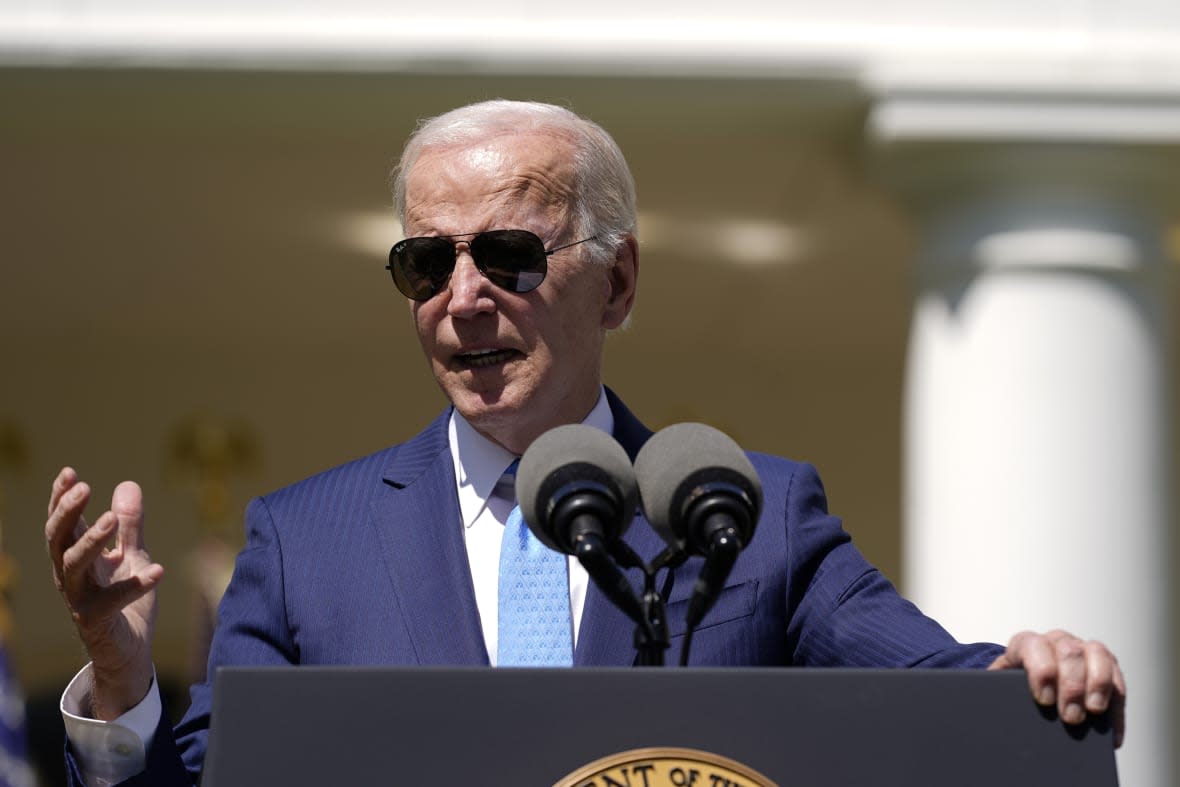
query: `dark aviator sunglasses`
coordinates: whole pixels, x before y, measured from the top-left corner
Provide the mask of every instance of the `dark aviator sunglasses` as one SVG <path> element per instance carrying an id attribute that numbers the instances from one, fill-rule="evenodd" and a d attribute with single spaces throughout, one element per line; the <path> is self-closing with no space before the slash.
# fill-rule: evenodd
<path id="1" fill-rule="evenodd" d="M 514 293 L 525 293 L 536 289 L 546 277 L 548 257 L 558 251 L 596 239 L 592 237 L 547 250 L 539 236 L 527 230 L 503 229 L 443 236 L 416 237 L 404 239 L 392 247 L 386 269 L 390 271 L 396 286 L 406 297 L 418 301 L 426 301 L 445 288 L 457 262 L 458 254 L 457 245 L 452 239 L 470 237 L 469 250 L 477 270 L 497 286 Z"/>

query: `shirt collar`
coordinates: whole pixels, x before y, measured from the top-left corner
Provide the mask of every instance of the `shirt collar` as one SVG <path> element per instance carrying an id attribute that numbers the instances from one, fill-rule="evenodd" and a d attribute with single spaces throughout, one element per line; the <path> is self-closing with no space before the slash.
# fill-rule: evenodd
<path id="1" fill-rule="evenodd" d="M 497 483 L 507 468 L 517 457 L 501 446 L 480 434 L 453 408 L 448 427 L 449 446 L 454 465 L 457 493 L 464 527 L 469 529 L 482 512 Z M 605 395 L 605 389 L 600 389 L 600 395 L 594 407 L 582 423 L 601 429 L 609 434 L 613 433 L 614 418 Z"/>

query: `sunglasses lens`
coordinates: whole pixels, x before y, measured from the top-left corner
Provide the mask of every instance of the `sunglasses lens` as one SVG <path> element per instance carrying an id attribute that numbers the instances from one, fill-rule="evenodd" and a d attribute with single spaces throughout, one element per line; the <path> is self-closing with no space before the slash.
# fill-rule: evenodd
<path id="1" fill-rule="evenodd" d="M 524 230 L 494 230 L 475 235 L 470 242 L 471 255 L 482 275 L 498 286 L 511 292 L 524 293 L 536 289 L 544 280 L 547 270 L 547 257 L 542 240 L 534 233 Z M 456 247 L 449 237 L 414 237 L 395 243 L 390 253 L 390 268 L 397 288 L 408 297 L 421 302 L 429 299 L 445 288 L 456 264 Z"/>
<path id="2" fill-rule="evenodd" d="M 395 244 L 390 254 L 390 266 L 396 286 L 403 294 L 412 299 L 422 301 L 430 298 L 445 287 L 447 280 L 454 268 L 456 258 L 454 245 L 447 239 L 433 237 L 420 237 L 407 239 Z"/>
<path id="3" fill-rule="evenodd" d="M 482 273 L 497 286 L 516 293 L 524 293 L 536 289 L 544 280 L 547 270 L 547 259 L 543 243 L 537 235 L 525 230 L 494 230 L 477 235 L 471 242 L 471 253 Z"/>

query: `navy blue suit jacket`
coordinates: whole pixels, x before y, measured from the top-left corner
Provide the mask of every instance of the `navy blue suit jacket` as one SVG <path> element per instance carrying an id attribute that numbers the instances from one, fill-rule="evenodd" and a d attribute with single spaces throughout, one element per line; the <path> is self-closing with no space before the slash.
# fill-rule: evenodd
<path id="1" fill-rule="evenodd" d="M 252 502 L 247 511 L 247 541 L 221 606 L 209 663 L 209 676 L 220 665 L 346 664 L 351 665 L 488 665 L 468 562 L 447 435 L 448 410 L 412 440 L 323 473 Z M 717 666 L 768 665 L 887 667 L 985 667 L 1002 651 L 996 645 L 962 645 L 898 594 L 886 578 L 863 559 L 836 518 L 828 514 L 820 480 L 812 467 L 768 455 L 750 454 L 764 487 L 764 510 L 751 543 L 740 556 L 718 600 L 694 635 L 691 664 Z M 199 774 L 206 747 L 212 688 L 209 680 L 191 688 L 191 708 L 174 732 L 162 721 L 148 755 L 148 770 L 129 784 L 189 784 Z M 634 664 L 633 624 L 592 585 L 587 592 L 574 665 L 627 666 Z M 673 656 L 678 655 L 685 608 L 701 563 L 695 558 L 678 569 L 667 606 Z M 617 438 L 633 459 L 650 433 L 609 390 Z M 652 559 L 664 546 L 645 521 L 635 521 L 625 538 L 644 559 Z"/>

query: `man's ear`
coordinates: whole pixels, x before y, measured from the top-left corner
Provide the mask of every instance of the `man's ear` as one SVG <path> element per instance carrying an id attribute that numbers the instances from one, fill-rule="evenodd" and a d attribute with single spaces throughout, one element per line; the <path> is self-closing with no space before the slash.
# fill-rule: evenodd
<path id="1" fill-rule="evenodd" d="M 615 259 L 608 272 L 609 293 L 603 318 L 603 327 L 609 330 L 617 328 L 623 324 L 631 312 L 636 296 L 639 271 L 639 252 L 637 239 L 629 232 L 617 248 Z"/>

